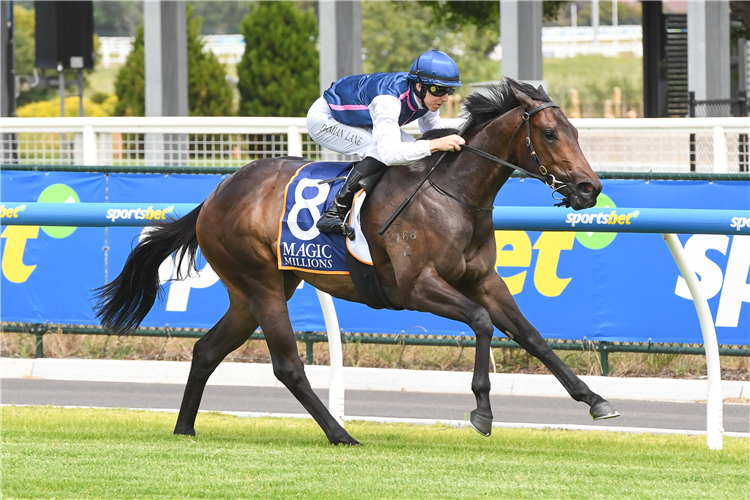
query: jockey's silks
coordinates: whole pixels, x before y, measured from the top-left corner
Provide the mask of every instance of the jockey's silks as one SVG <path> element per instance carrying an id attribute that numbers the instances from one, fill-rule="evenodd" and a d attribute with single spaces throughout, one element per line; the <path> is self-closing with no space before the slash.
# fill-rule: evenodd
<path id="1" fill-rule="evenodd" d="M 378 73 L 345 77 L 332 84 L 330 88 L 325 91 L 323 95 L 331 110 L 331 115 L 338 121 L 347 125 L 354 126 L 373 125 L 372 119 L 368 107 L 374 98 L 381 95 L 390 95 L 399 99 L 401 106 L 398 125 L 402 126 L 423 116 L 428 110 L 424 108 L 420 108 L 405 72 L 397 73 Z"/>

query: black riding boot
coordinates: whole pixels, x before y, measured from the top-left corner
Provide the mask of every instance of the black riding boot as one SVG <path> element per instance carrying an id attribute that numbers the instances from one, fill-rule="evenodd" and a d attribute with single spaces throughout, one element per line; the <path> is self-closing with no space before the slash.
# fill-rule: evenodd
<path id="1" fill-rule="evenodd" d="M 380 174 L 387 168 L 385 164 L 372 157 L 366 157 L 352 168 L 344 183 L 334 198 L 329 208 L 325 210 L 316 224 L 316 226 L 320 232 L 339 232 L 354 240 L 354 231 L 344 220 L 352 205 L 354 196 L 362 187 L 360 182 L 366 178 L 375 180 L 373 176 Z"/>
<path id="2" fill-rule="evenodd" d="M 359 183 L 364 177 L 361 172 L 353 168 L 350 172 L 345 181 L 333 199 L 328 209 L 324 211 L 320 218 L 316 224 L 317 229 L 321 232 L 327 233 L 334 232 L 340 232 L 354 241 L 354 233 L 351 227 L 345 223 L 345 217 L 351 208 L 354 196 L 361 188 Z"/>

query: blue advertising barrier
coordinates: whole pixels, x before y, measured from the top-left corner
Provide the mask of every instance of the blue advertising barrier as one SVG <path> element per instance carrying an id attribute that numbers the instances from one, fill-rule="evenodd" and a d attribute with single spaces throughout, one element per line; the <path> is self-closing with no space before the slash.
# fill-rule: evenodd
<path id="1" fill-rule="evenodd" d="M 549 207 L 495 207 L 492 215 L 495 230 L 564 231 L 575 231 L 631 233 L 660 233 L 750 235 L 750 211 L 731 210 L 661 209 L 642 209 L 630 208 L 573 210 Z M 169 218 L 177 218 L 195 209 L 200 204 L 194 203 L 75 203 L 56 204 L 42 203 L 16 203 L 0 204 L 0 225 L 35 225 L 89 227 L 141 227 Z"/>
<path id="2" fill-rule="evenodd" d="M 199 204 L 173 203 L 40 203 L 36 202 L 20 203 L 0 204 L 0 225 L 27 225 L 87 227 L 143 227 L 155 222 L 181 217 L 196 208 Z"/>
<path id="3" fill-rule="evenodd" d="M 561 231 L 607 232 L 628 233 L 669 233 L 692 234 L 719 234 L 728 235 L 741 234 L 750 235 L 750 210 L 673 209 L 625 208 L 604 209 L 598 208 L 577 211 L 543 207 L 496 207 L 493 212 L 493 222 L 496 230 Z"/>
<path id="4" fill-rule="evenodd" d="M 661 238 L 648 234 L 617 235 L 610 228 L 647 232 L 684 231 L 679 240 L 699 276 L 721 344 L 750 345 L 750 243 L 747 220 L 750 215 L 750 198 L 747 183 L 716 181 L 605 181 L 598 207 L 578 212 L 557 208 L 536 209 L 533 205 L 548 203 L 550 191 L 540 182 L 512 178 L 497 197 L 494 220 L 509 230 L 497 231 L 497 268 L 526 317 L 548 338 L 597 341 L 619 341 L 669 343 L 703 343 L 689 289 Z M 81 210 L 83 214 L 98 203 L 103 211 L 90 216 L 111 224 L 142 226 L 147 214 L 173 207 L 174 214 L 183 215 L 206 198 L 225 175 L 88 174 L 3 171 L 0 192 L 4 212 L 2 220 L 2 320 L 35 323 L 98 325 L 92 313 L 92 289 L 114 279 L 141 233 L 140 227 L 59 227 L 28 219 L 25 225 L 10 225 L 51 203 L 32 202 L 59 202 L 53 211 Z M 169 282 L 175 271 L 168 261 L 161 267 L 166 300 L 152 309 L 142 326 L 211 328 L 229 307 L 226 292 L 208 264 L 201 258 L 197 275 L 183 282 Z M 363 305 L 335 300 L 339 321 L 344 331 L 363 333 L 427 333 L 433 335 L 472 335 L 465 325 L 426 314 L 407 311 L 374 311 Z M 288 305 L 296 331 L 326 331 L 314 288 L 302 284 Z M 686 226 L 660 226 L 670 220 Z M 110 210 L 117 210 L 117 217 L 106 218 Z M 147 202 L 168 198 L 169 204 Z M 691 234 L 699 229 L 713 234 Z"/>

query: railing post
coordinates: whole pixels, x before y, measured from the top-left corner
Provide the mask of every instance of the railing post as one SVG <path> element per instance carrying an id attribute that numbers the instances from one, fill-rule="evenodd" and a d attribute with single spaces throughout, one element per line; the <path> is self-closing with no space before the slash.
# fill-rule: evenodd
<path id="1" fill-rule="evenodd" d="M 313 365 L 314 351 L 313 349 L 314 343 L 312 339 L 307 339 L 305 340 L 306 346 L 306 364 L 309 365 Z"/>
<path id="2" fill-rule="evenodd" d="M 727 149 L 726 138 L 723 127 L 718 126 L 713 128 L 713 164 L 715 173 L 728 173 Z"/>
<path id="3" fill-rule="evenodd" d="M 36 343 L 35 358 L 39 359 L 44 357 L 43 348 L 43 333 L 37 333 L 36 336 Z"/>
<path id="4" fill-rule="evenodd" d="M 31 333 L 35 334 L 35 358 L 39 359 L 44 357 L 43 346 L 43 337 L 47 329 L 47 325 L 43 324 L 35 324 L 31 326 L 30 331 Z"/>
<path id="5" fill-rule="evenodd" d="M 330 357 L 330 376 L 329 401 L 329 411 L 340 425 L 344 425 L 343 419 L 345 410 L 345 394 L 343 376 L 343 358 L 341 337 L 341 333 L 332 297 L 328 294 L 317 289 L 316 291 L 323 313 L 328 338 Z"/>
<path id="6" fill-rule="evenodd" d="M 92 125 L 85 125 L 83 128 L 82 140 L 83 158 L 82 164 L 87 166 L 94 165 L 98 165 L 97 158 L 97 139 Z"/>
<path id="7" fill-rule="evenodd" d="M 609 372 L 609 364 L 608 360 L 609 346 L 610 342 L 599 342 L 599 347 L 600 357 L 602 372 L 602 376 L 608 376 Z"/>
<path id="8" fill-rule="evenodd" d="M 695 116 L 696 111 L 696 107 L 695 92 L 690 90 L 689 95 L 689 117 L 694 118 Z"/>
<path id="9" fill-rule="evenodd" d="M 302 136 L 298 127 L 296 126 L 289 126 L 287 134 L 288 152 L 288 156 L 292 156 L 303 157 Z"/>
<path id="10" fill-rule="evenodd" d="M 708 386 L 707 397 L 707 444 L 709 449 L 718 450 L 723 449 L 723 400 L 722 396 L 720 358 L 713 317 L 699 282 L 685 251 L 676 234 L 668 233 L 663 236 L 687 285 L 693 300 L 697 313 L 703 337 L 706 358 Z"/>

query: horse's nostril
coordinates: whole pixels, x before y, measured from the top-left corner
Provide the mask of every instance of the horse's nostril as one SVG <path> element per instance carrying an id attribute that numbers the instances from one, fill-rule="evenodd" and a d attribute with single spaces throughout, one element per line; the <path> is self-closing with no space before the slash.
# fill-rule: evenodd
<path id="1" fill-rule="evenodd" d="M 592 183 L 586 182 L 582 182 L 578 184 L 578 189 L 581 194 L 585 196 L 589 196 L 593 194 L 595 192 L 595 188 Z"/>

